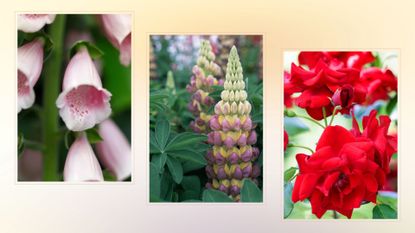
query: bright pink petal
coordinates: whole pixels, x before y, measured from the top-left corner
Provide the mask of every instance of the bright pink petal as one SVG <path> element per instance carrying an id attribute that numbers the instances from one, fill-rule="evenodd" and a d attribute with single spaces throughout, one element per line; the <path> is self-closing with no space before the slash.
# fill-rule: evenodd
<path id="1" fill-rule="evenodd" d="M 68 153 L 65 163 L 64 172 L 64 181 L 72 181 L 76 182 L 89 181 L 103 181 L 103 176 L 101 168 L 97 159 L 85 135 L 83 135 L 76 140 L 71 146 Z"/>
<path id="2" fill-rule="evenodd" d="M 103 140 L 96 145 L 97 153 L 98 157 L 103 163 L 105 167 L 115 174 L 118 180 L 123 180 L 127 178 L 131 175 L 132 165 L 131 150 L 130 145 L 127 139 L 121 131 L 113 121 L 109 120 L 104 120 L 99 126 L 99 133 Z"/>

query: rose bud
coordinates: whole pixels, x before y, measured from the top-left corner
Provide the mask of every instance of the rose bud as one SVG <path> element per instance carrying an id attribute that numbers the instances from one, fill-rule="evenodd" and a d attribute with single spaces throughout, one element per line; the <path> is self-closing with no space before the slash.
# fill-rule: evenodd
<path id="1" fill-rule="evenodd" d="M 47 24 L 51 24 L 55 19 L 56 15 L 54 14 L 18 14 L 17 17 L 17 29 L 27 33 L 31 33 L 36 32 L 40 30 Z"/>
<path id="2" fill-rule="evenodd" d="M 352 86 L 348 84 L 347 84 L 342 87 L 337 89 L 335 93 L 333 94 L 332 99 L 334 105 L 336 106 L 340 106 L 343 108 L 347 108 L 351 106 L 353 102 L 353 100 L 354 90 Z"/>
<path id="3" fill-rule="evenodd" d="M 101 19 L 103 28 L 109 40 L 113 45 L 115 47 L 120 51 L 120 61 L 124 66 L 128 66 L 131 62 L 131 29 L 132 23 L 130 14 L 102 14 Z"/>
<path id="4" fill-rule="evenodd" d="M 94 125 L 100 123 L 107 118 L 111 114 L 110 99 L 112 94 L 102 87 L 101 79 L 89 54 L 87 48 L 83 47 L 71 59 L 66 69 L 63 82 L 63 89 L 56 102 L 56 104 L 59 109 L 59 113 L 68 128 L 73 131 L 82 131 L 94 127 Z"/>
<path id="5" fill-rule="evenodd" d="M 73 181 L 77 182 L 84 181 L 103 181 L 103 176 L 101 168 L 99 163 L 84 133 L 82 136 L 78 137 L 75 141 L 71 146 L 68 152 L 66 159 L 63 173 L 64 181 Z"/>
<path id="6" fill-rule="evenodd" d="M 18 70 L 18 113 L 23 109 L 27 109 L 31 107 L 34 103 L 35 99 L 35 94 L 33 89 L 40 76 L 43 64 L 43 43 L 44 43 L 42 39 L 35 39 L 35 40 L 22 46 L 18 48 L 17 56 Z"/>
<path id="7" fill-rule="evenodd" d="M 131 150 L 130 145 L 127 139 L 122 132 L 117 126 L 114 122 L 108 119 L 104 121 L 100 124 L 98 129 L 99 133 L 103 140 L 96 144 L 97 153 L 98 157 L 105 167 L 110 171 L 116 176 L 117 180 L 124 180 L 131 175 L 132 165 Z"/>

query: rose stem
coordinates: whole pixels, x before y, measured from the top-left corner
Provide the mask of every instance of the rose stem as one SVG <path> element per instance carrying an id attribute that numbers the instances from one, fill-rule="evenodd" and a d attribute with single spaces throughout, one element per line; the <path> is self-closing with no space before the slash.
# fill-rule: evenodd
<path id="1" fill-rule="evenodd" d="M 333 212 L 333 217 L 334 219 L 338 219 L 338 216 L 336 211 L 334 209 Z"/>
<path id="2" fill-rule="evenodd" d="M 331 119 L 329 125 L 331 126 L 333 122 L 334 118 L 334 117 L 337 113 L 337 110 L 340 110 L 342 108 L 340 106 L 336 106 L 333 111 L 333 113 L 331 117 Z"/>
<path id="3" fill-rule="evenodd" d="M 318 125 L 324 129 L 325 128 L 322 124 L 315 120 L 307 116 L 299 115 L 295 115 L 295 117 L 297 117 L 301 118 L 306 119 Z"/>
<path id="4" fill-rule="evenodd" d="M 310 148 L 305 146 L 297 145 L 290 144 L 288 145 L 287 146 L 287 147 L 291 147 L 300 148 L 308 150 L 313 154 L 315 152 Z"/>
<path id="5" fill-rule="evenodd" d="M 65 22 L 65 15 L 57 15 L 55 21 L 50 26 L 49 35 L 54 44 L 53 49 L 48 60 L 45 65 L 44 71 L 43 96 L 43 104 L 44 114 L 42 128 L 43 126 L 43 143 L 45 147 L 43 154 L 43 179 L 46 181 L 58 181 L 58 130 L 58 110 L 55 103 L 59 93 L 61 77 L 61 70 L 63 54 L 63 42 Z"/>
<path id="6" fill-rule="evenodd" d="M 324 118 L 325 127 L 329 126 L 328 125 L 326 111 L 325 107 L 323 107 L 322 110 Z"/>

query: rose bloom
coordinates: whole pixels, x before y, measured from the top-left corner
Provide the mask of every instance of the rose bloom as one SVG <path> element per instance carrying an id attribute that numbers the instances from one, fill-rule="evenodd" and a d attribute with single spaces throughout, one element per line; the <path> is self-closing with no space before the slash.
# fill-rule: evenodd
<path id="1" fill-rule="evenodd" d="M 299 174 L 296 179 L 292 194 L 292 201 L 295 202 L 309 199 L 312 207 L 312 213 L 321 218 L 327 210 L 334 210 L 350 218 L 354 208 L 359 208 L 363 202 L 371 202 L 376 203 L 376 198 L 378 190 L 385 184 L 385 172 L 375 160 L 375 147 L 372 141 L 364 137 L 357 137 L 346 129 L 340 126 L 328 126 L 324 131 L 319 140 L 315 152 L 310 156 L 303 154 L 297 154 L 296 158 L 299 166 Z"/>
<path id="2" fill-rule="evenodd" d="M 346 68 L 362 69 L 364 65 L 372 62 L 376 59 L 371 52 L 363 51 L 354 51 L 350 52 L 338 51 L 325 52 L 309 51 L 300 52 L 298 59 L 301 65 L 307 65 L 311 69 L 315 67 L 319 60 L 323 60 L 325 63 L 330 64 L 331 67 Z"/>
<path id="3" fill-rule="evenodd" d="M 366 104 L 371 104 L 378 100 L 389 100 L 389 93 L 397 91 L 397 79 L 391 70 L 387 69 L 383 70 L 377 67 L 373 67 L 363 70 L 361 73 L 360 82 L 367 87 L 367 93 Z"/>

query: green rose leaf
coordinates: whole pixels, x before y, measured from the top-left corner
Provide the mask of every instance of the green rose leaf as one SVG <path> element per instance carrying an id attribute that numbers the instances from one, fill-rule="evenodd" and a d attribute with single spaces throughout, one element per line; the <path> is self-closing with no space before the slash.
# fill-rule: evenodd
<path id="1" fill-rule="evenodd" d="M 384 204 L 377 204 L 373 209 L 373 219 L 396 219 L 397 217 L 397 212 L 392 208 L 388 205 Z"/>

